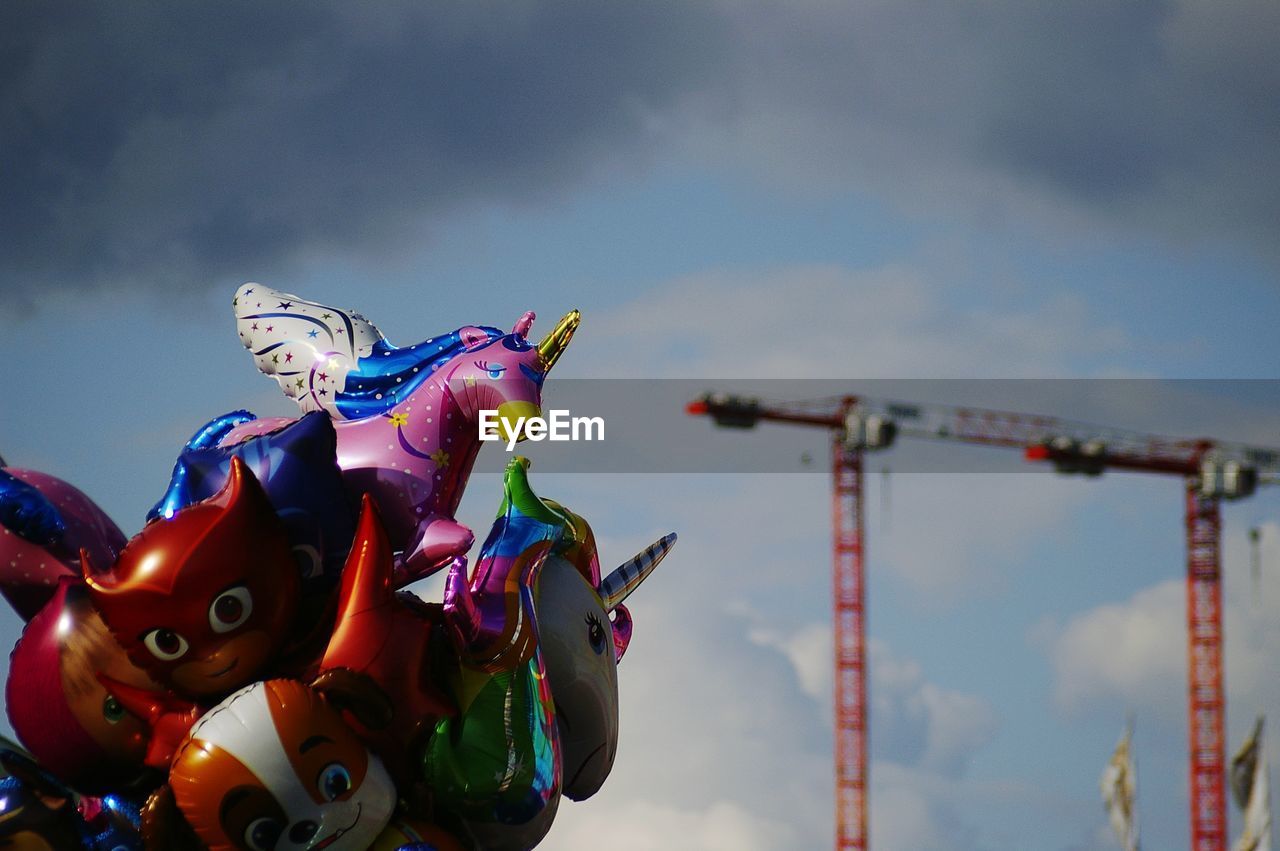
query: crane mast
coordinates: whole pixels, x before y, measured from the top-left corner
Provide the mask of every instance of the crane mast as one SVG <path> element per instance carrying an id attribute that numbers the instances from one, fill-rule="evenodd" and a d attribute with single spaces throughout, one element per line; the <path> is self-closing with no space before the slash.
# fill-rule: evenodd
<path id="1" fill-rule="evenodd" d="M 842 430 L 832 430 L 833 509 L 833 575 L 834 713 L 836 804 L 836 849 L 867 849 L 867 754 L 863 477 L 863 447 L 849 442 Z"/>
<path id="2" fill-rule="evenodd" d="M 1186 489 L 1187 581 L 1188 701 L 1192 851 L 1225 851 L 1227 839 L 1225 788 L 1225 709 L 1222 640 L 1220 553 L 1220 498 L 1202 494 L 1195 482 L 1189 480 Z"/>
<path id="3" fill-rule="evenodd" d="M 865 451 L 888 448 L 898 436 L 1020 449 L 1028 461 L 1050 462 L 1059 473 L 1096 476 L 1111 468 L 1180 476 L 1186 495 L 1189 782 L 1192 851 L 1226 851 L 1225 755 L 1220 546 L 1222 501 L 1248 497 L 1260 483 L 1280 482 L 1280 451 L 1228 442 L 1172 438 L 1042 416 L 969 407 L 931 405 L 849 396 L 805 402 L 771 403 L 737 396 L 709 393 L 686 407 L 689 414 L 709 416 L 718 426 L 745 429 L 764 421 L 824 428 L 831 434 L 833 483 L 833 573 L 835 765 L 835 849 L 868 849 L 863 460 Z"/>
<path id="4" fill-rule="evenodd" d="M 880 418 L 862 418 L 856 396 L 837 399 L 833 410 L 811 411 L 801 406 L 768 405 L 735 397 L 708 396 L 687 406 L 690 414 L 711 416 L 719 426 L 750 429 L 762 420 L 823 428 L 830 432 L 833 482 L 832 523 L 833 532 L 834 756 L 835 798 L 835 848 L 839 851 L 866 851 L 867 847 L 867 732 L 866 699 L 863 451 L 882 448 L 893 441 L 893 430 Z"/>

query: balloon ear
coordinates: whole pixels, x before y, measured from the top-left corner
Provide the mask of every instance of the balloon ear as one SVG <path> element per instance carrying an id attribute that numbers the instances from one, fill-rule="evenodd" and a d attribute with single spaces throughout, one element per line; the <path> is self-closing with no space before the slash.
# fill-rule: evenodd
<path id="1" fill-rule="evenodd" d="M 489 338 L 488 334 L 481 329 L 475 326 L 466 326 L 458 330 L 460 339 L 466 349 L 470 349 L 488 342 Z"/>
<path id="2" fill-rule="evenodd" d="M 533 325 L 536 316 L 533 311 L 527 311 L 522 315 L 513 328 L 512 334 L 521 338 L 526 338 Z"/>
<path id="3" fill-rule="evenodd" d="M 171 788 L 167 784 L 160 787 L 150 795 L 140 811 L 143 844 L 146 849 L 195 848 L 204 847 L 177 805 Z"/>
<path id="4" fill-rule="evenodd" d="M 349 712 L 363 726 L 371 730 L 383 729 L 391 724 L 394 708 L 386 693 L 368 676 L 343 668 L 334 668 L 323 672 L 312 681 L 311 687 L 323 696 L 330 705 L 339 710 Z"/>
<path id="5" fill-rule="evenodd" d="M 611 625 L 615 651 L 615 662 L 620 662 L 630 642 L 633 630 L 633 623 L 628 609 L 622 604 L 617 604 L 612 613 Z"/>
<path id="6" fill-rule="evenodd" d="M 232 456 L 228 478 L 222 489 L 211 501 L 226 507 L 229 512 L 245 511 L 260 515 L 265 511 L 274 514 L 274 509 L 253 472 L 239 456 Z"/>
<path id="7" fill-rule="evenodd" d="M 97 571 L 92 562 L 89 552 L 82 547 L 79 551 L 81 571 L 84 580 L 87 586 L 95 591 L 104 593 L 108 593 L 109 589 L 101 585 L 97 580 Z"/>

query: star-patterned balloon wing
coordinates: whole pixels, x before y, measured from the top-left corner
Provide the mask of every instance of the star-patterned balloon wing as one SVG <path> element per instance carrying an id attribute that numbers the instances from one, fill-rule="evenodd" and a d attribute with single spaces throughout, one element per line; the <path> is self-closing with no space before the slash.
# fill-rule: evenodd
<path id="1" fill-rule="evenodd" d="M 343 418 L 337 407 L 337 391 L 344 387 L 348 373 L 358 369 L 359 358 L 370 356 L 376 343 L 385 342 L 378 328 L 357 313 L 307 300 L 254 283 L 247 283 L 238 289 L 233 300 L 240 340 L 252 354 L 259 371 L 277 380 L 286 396 L 295 400 L 304 412 L 323 410 L 338 419 Z"/>

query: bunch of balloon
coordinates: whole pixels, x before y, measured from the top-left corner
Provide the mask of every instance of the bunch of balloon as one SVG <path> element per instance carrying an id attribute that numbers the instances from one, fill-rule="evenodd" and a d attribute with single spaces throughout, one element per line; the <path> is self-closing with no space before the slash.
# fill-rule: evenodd
<path id="1" fill-rule="evenodd" d="M 181 451 L 168 486 L 137 534 L 128 539 L 93 501 L 60 478 L 0 465 L 0 591 L 27 624 L 12 654 L 5 694 L 7 713 L 21 744 L 0 741 L 1 844 L 50 849 L 400 849 L 406 851 L 533 848 L 548 834 L 562 795 L 578 801 L 597 792 L 613 767 L 618 735 L 617 665 L 632 635 L 632 620 L 623 600 L 658 566 L 676 540 L 669 534 L 603 577 L 591 527 L 583 517 L 534 493 L 523 457 L 506 465 L 500 511 L 469 569 L 473 532 L 453 519 L 479 449 L 479 412 L 494 409 L 508 422 L 540 412 L 542 384 L 579 326 L 574 310 L 537 345 L 526 339 L 535 316 L 524 313 L 510 333 L 473 325 L 398 349 L 361 315 L 247 283 L 233 300 L 240 338 L 255 361 L 302 409 L 298 419 L 259 419 L 242 410 L 216 417 L 197 430 Z M 446 569 L 442 599 L 425 600 L 404 586 Z"/>

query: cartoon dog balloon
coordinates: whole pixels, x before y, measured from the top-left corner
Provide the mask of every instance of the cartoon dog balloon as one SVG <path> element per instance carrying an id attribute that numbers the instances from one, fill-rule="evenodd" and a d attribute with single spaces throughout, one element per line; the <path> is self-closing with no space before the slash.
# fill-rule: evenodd
<path id="1" fill-rule="evenodd" d="M 535 314 L 525 312 L 509 334 L 488 326 L 468 326 L 402 349 L 391 345 L 376 327 L 360 315 L 250 283 L 238 289 L 234 301 L 240 339 L 251 352 L 260 371 L 276 379 L 284 392 L 306 412 L 323 410 L 336 422 L 339 465 L 354 496 L 372 495 L 380 507 L 393 549 L 401 554 L 400 586 L 445 566 L 454 558 L 465 554 L 475 537 L 453 518 L 480 446 L 478 422 L 482 410 L 494 410 L 510 422 L 540 413 L 542 382 L 568 345 L 581 319 L 573 310 L 536 346 L 527 340 Z M 221 440 L 224 447 L 277 429 L 288 421 L 272 418 L 239 425 Z"/>
<path id="2" fill-rule="evenodd" d="M 191 847 L 187 829 L 211 851 L 282 851 L 323 848 L 332 851 L 362 851 L 372 845 L 389 823 L 397 802 L 397 791 L 382 763 L 367 750 L 322 692 L 293 680 L 270 680 L 245 687 L 216 705 L 197 722 L 173 759 L 167 786 L 154 794 L 144 813 L 144 834 L 149 848 Z"/>

